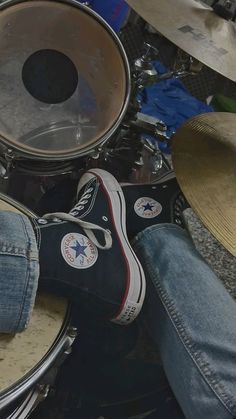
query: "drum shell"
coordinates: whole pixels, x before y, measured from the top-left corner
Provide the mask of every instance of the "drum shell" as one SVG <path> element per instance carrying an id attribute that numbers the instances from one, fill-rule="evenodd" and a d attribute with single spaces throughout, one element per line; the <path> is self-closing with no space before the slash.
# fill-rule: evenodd
<path id="1" fill-rule="evenodd" d="M 22 203 L 40 216 L 46 213 L 55 212 L 68 212 L 73 207 L 78 181 L 80 176 L 86 166 L 86 162 L 83 158 L 72 161 L 52 163 L 35 161 L 23 160 L 15 162 L 15 167 L 10 171 L 8 179 L 3 181 L 3 188 L 6 193 L 14 199 Z"/>

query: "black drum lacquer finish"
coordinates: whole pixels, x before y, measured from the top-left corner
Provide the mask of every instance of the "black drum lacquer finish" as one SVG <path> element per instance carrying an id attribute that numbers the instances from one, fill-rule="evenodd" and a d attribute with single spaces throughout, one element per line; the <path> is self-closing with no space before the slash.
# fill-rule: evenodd
<path id="1" fill-rule="evenodd" d="M 19 163 L 12 172 L 8 181 L 7 190 L 8 195 L 20 202 L 39 215 L 57 211 L 67 212 L 72 208 L 76 194 L 76 190 L 79 178 L 85 164 L 81 158 L 79 166 L 78 162 L 74 162 L 73 164 L 65 163 L 50 164 L 33 161 L 31 162 L 27 161 Z"/>

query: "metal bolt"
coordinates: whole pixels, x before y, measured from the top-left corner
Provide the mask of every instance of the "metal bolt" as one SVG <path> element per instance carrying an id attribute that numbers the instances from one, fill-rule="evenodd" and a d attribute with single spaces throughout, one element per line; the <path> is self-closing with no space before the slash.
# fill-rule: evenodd
<path id="1" fill-rule="evenodd" d="M 71 338 L 75 338 L 77 335 L 77 328 L 75 327 L 70 327 L 69 332 L 70 333 L 68 333 Z"/>

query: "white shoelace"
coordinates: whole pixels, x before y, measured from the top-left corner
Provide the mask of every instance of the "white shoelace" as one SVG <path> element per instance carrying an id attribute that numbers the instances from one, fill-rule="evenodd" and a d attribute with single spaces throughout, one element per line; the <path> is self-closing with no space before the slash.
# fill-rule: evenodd
<path id="1" fill-rule="evenodd" d="M 61 212 L 57 212 L 55 213 L 47 214 L 42 217 L 43 219 L 50 220 L 54 221 L 56 219 L 60 219 L 59 220 L 72 222 L 78 225 L 83 229 L 87 236 L 95 246 L 101 249 L 110 249 L 112 246 L 112 241 L 111 232 L 95 224 L 88 222 L 82 220 L 70 214 Z M 99 243 L 93 231 L 94 230 L 100 231 L 104 233 L 105 244 L 104 246 Z"/>
<path id="2" fill-rule="evenodd" d="M 73 215 L 76 214 L 77 216 L 78 211 L 84 208 L 84 205 L 88 203 L 88 199 L 92 196 L 90 193 L 94 190 L 90 187 L 90 188 L 86 190 L 70 213 L 58 212 L 44 215 L 42 218 L 48 220 L 59 220 L 72 222 L 78 225 L 83 229 L 87 236 L 95 246 L 101 249 L 110 249 L 112 246 L 112 241 L 111 232 L 95 224 L 88 222 L 82 220 Z M 95 235 L 92 230 L 102 231 L 104 235 L 105 242 L 104 246 L 99 243 Z"/>

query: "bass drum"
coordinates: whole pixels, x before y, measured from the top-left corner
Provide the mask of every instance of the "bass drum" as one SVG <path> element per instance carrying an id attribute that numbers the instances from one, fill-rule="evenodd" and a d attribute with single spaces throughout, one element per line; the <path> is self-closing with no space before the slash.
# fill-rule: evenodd
<path id="1" fill-rule="evenodd" d="M 65 356 L 69 351 L 75 337 L 75 330 L 70 327 L 70 312 L 68 303 L 64 300 L 50 295 L 38 295 L 29 325 L 25 331 L 17 335 L 0 334 L 0 348 L 1 352 L 0 375 L 0 415 L 1 419 L 23 419 L 28 418 L 30 414 L 41 400 L 46 396 L 58 369 Z M 17 212 L 33 216 L 35 215 L 17 202 L 1 193 L 0 196 L 0 210 Z"/>

